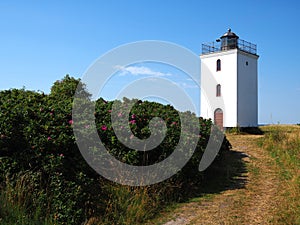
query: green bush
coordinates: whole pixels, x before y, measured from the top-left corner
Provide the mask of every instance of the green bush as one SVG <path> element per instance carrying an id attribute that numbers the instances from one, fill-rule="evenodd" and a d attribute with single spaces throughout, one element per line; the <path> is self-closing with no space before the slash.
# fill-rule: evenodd
<path id="1" fill-rule="evenodd" d="M 72 107 L 76 87 L 79 86 L 81 96 L 88 100 L 90 96 L 85 90 L 85 86 L 78 80 L 67 76 L 63 80 L 55 82 L 49 95 L 42 93 L 20 89 L 5 90 L 0 92 L 0 193 L 3 203 L 9 198 L 13 208 L 17 208 L 33 221 L 37 216 L 39 221 L 52 221 L 57 224 L 79 224 L 95 215 L 111 217 L 106 215 L 108 204 L 115 202 L 111 193 L 119 193 L 116 188 L 107 188 L 110 184 L 107 180 L 101 179 L 87 164 L 78 150 L 73 132 Z M 101 98 L 96 101 L 95 115 L 97 130 L 100 138 L 112 155 L 122 162 L 134 165 L 150 165 L 165 159 L 173 152 L 179 139 L 181 131 L 181 123 L 178 111 L 171 106 L 152 102 L 123 99 L 123 101 L 106 101 Z M 118 115 L 128 120 L 133 133 L 137 138 L 145 139 L 150 136 L 149 124 L 150 120 L 156 117 L 160 117 L 166 122 L 167 130 L 166 136 L 162 143 L 153 150 L 145 153 L 136 151 L 128 148 L 117 139 L 111 124 L 111 112 L 113 104 L 118 104 L 120 111 Z M 182 170 L 172 178 L 172 182 L 168 181 L 160 186 L 171 184 L 180 188 L 185 183 L 196 183 L 201 180 L 201 175 L 198 171 L 198 166 L 209 137 L 212 121 L 201 118 L 190 112 L 181 113 L 185 121 L 197 119 L 200 125 L 199 139 L 196 150 L 192 158 Z M 0 217 L 9 219 L 13 210 L 8 210 L 0 207 Z M 129 115 L 122 114 L 122 110 L 134 103 Z M 192 123 L 184 133 L 187 139 L 191 137 Z M 225 139 L 222 146 L 222 150 L 227 150 L 230 146 L 229 142 Z M 26 190 L 32 194 L 18 199 Z M 146 194 L 157 193 L 153 188 L 149 188 Z M 20 187 L 20 181 L 31 184 Z M 141 195 L 143 199 L 147 199 L 143 190 Z M 174 188 L 175 192 L 181 192 L 182 190 Z M 46 213 L 39 213 L 40 208 Z M 121 126 L 114 129 L 123 129 Z M 127 190 L 132 189 L 124 189 L 128 196 Z M 175 193 L 169 195 L 177 196 Z M 126 141 L 130 142 L 130 138 Z"/>
<path id="2" fill-rule="evenodd" d="M 98 186 L 95 173 L 86 164 L 77 148 L 72 129 L 72 115 L 71 115 L 73 96 L 79 81 L 73 78 L 67 76 L 61 81 L 55 82 L 49 95 L 30 91 L 14 89 L 0 92 L 0 131 L 1 135 L 0 144 L 0 180 L 14 188 L 17 181 L 16 175 L 25 171 L 30 171 L 31 181 L 35 183 L 36 189 L 33 190 L 38 194 L 30 201 L 43 202 L 47 210 L 46 216 L 54 219 L 61 224 L 77 224 L 86 217 L 86 202 L 91 202 L 91 196 L 96 200 L 94 194 L 91 189 Z"/>

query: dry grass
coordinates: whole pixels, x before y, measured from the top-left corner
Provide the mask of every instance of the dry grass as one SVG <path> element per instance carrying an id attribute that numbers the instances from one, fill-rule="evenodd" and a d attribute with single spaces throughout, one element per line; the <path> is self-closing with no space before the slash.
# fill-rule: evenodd
<path id="1" fill-rule="evenodd" d="M 149 217 L 153 216 L 153 214 L 157 209 L 158 199 L 152 198 L 149 194 L 149 187 L 132 187 L 114 184 L 105 186 L 107 192 L 111 194 L 108 196 L 106 204 L 105 214 L 102 218 L 98 217 L 93 217 L 89 219 L 86 224 L 89 225 L 103 225 L 107 224 L 112 225 L 124 224 L 128 225 L 135 224 L 140 224 Z"/>
<path id="2" fill-rule="evenodd" d="M 279 170 L 280 185 L 279 190 L 276 196 L 277 207 L 272 222 L 274 224 L 300 224 L 300 126 L 268 126 L 263 128 L 266 133 L 266 136 L 262 144 L 263 148 L 269 151 L 269 152 L 275 160 Z"/>

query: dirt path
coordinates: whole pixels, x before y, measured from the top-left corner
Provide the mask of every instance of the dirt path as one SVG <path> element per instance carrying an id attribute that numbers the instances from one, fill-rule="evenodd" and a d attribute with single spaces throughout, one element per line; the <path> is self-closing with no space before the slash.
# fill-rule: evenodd
<path id="1" fill-rule="evenodd" d="M 245 180 L 245 185 L 241 188 L 232 188 L 224 191 L 219 194 L 215 194 L 212 198 L 206 199 L 200 198 L 200 200 L 191 203 L 187 203 L 176 209 L 171 220 L 163 225 L 177 225 L 194 224 L 198 225 L 203 224 L 207 225 L 222 224 L 245 224 L 249 225 L 266 224 L 271 224 L 272 217 L 276 204 L 275 195 L 277 191 L 279 183 L 276 176 L 276 168 L 272 160 L 269 156 L 267 152 L 263 151 L 257 144 L 257 139 L 262 136 L 256 135 L 226 135 L 233 146 L 233 151 L 242 156 L 243 160 L 247 166 L 247 170 L 242 173 L 238 179 Z"/>

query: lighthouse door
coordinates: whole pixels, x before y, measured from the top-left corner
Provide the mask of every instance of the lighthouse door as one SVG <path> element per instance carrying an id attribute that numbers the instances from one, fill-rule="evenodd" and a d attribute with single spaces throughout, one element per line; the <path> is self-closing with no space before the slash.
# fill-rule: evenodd
<path id="1" fill-rule="evenodd" d="M 222 109 L 218 108 L 217 108 L 214 113 L 214 121 L 215 125 L 217 125 L 222 131 L 223 129 L 223 113 Z"/>

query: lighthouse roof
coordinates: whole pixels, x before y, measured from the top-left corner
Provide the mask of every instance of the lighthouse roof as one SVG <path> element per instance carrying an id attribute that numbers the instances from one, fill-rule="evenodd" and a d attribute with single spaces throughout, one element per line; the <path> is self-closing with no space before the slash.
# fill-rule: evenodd
<path id="1" fill-rule="evenodd" d="M 241 40 L 235 33 L 230 30 L 232 29 L 228 29 L 228 31 L 221 36 L 220 39 L 217 39 L 216 42 L 206 43 L 207 44 L 202 44 L 202 54 L 208 54 L 223 51 L 225 50 L 236 49 L 255 55 L 257 55 L 257 45 L 244 40 Z"/>
<path id="2" fill-rule="evenodd" d="M 220 38 L 228 37 L 232 38 L 233 37 L 240 38 L 233 32 L 232 32 L 230 28 L 229 28 L 227 32 L 223 34 L 224 35 Z"/>

